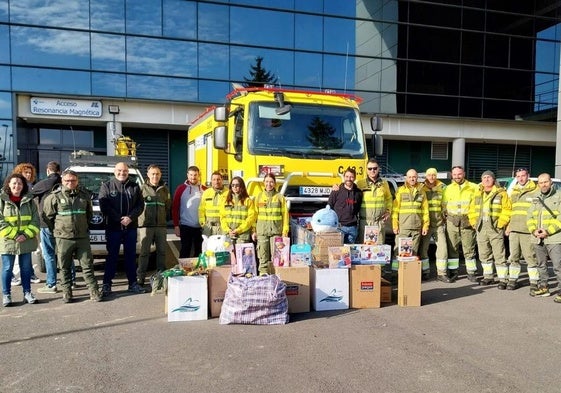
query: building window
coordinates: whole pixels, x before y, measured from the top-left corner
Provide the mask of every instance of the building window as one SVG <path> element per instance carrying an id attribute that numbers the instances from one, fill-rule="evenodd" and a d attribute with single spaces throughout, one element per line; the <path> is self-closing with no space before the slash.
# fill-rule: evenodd
<path id="1" fill-rule="evenodd" d="M 434 160 L 448 160 L 448 143 L 446 142 L 432 142 L 431 145 L 431 159 Z"/>

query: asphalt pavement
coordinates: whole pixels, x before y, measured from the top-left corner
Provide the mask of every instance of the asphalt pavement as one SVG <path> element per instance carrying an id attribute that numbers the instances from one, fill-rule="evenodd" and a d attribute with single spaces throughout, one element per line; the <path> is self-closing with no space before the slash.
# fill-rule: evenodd
<path id="1" fill-rule="evenodd" d="M 314 312 L 292 315 L 290 324 L 278 326 L 219 325 L 218 319 L 188 322 L 166 322 L 163 294 L 128 295 L 126 280 L 120 272 L 114 286 L 115 296 L 101 303 L 89 302 L 86 288 L 75 290 L 76 302 L 63 304 L 61 293 L 50 295 L 38 294 L 39 304 L 22 304 L 21 286 L 13 288 L 14 307 L 0 309 L 0 392 L 359 392 L 561 392 L 561 304 L 555 304 L 552 298 L 531 298 L 528 286 L 512 291 L 499 291 L 495 286 L 481 287 L 463 278 L 451 285 L 431 280 L 422 284 L 422 307 L 405 308 L 397 306 L 395 288 L 392 303 L 377 309 Z M 100 282 L 103 271 L 96 270 Z M 34 283 L 33 292 L 42 285 Z"/>

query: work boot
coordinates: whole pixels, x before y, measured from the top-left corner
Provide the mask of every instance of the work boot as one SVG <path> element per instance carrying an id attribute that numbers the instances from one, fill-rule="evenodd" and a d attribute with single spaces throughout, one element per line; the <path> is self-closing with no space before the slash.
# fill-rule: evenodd
<path id="1" fill-rule="evenodd" d="M 458 278 L 459 274 L 457 269 L 453 269 L 448 271 L 448 278 L 451 280 L 448 282 L 455 282 Z"/>
<path id="2" fill-rule="evenodd" d="M 440 274 L 437 276 L 437 280 L 441 282 L 448 283 L 452 283 L 455 281 L 453 280 L 447 276 L 443 274 Z"/>
<path id="3" fill-rule="evenodd" d="M 508 281 L 506 289 L 509 290 L 516 290 L 518 287 L 518 283 L 515 281 Z"/>
<path id="4" fill-rule="evenodd" d="M 422 281 L 428 281 L 430 278 L 430 271 L 423 271 L 422 274 Z"/>
<path id="5" fill-rule="evenodd" d="M 103 284 L 102 286 L 101 295 L 102 297 L 106 297 L 111 295 L 112 293 L 111 284 Z"/>
<path id="6" fill-rule="evenodd" d="M 473 273 L 467 273 L 467 278 L 470 282 L 475 283 L 479 282 L 478 281 L 477 276 Z"/>
<path id="7" fill-rule="evenodd" d="M 500 281 L 497 286 L 498 289 L 501 290 L 505 290 L 507 287 L 507 283 L 502 281 Z"/>
<path id="8" fill-rule="evenodd" d="M 99 302 L 102 301 L 102 297 L 98 289 L 96 288 L 90 290 L 90 300 L 95 302 Z"/>
<path id="9" fill-rule="evenodd" d="M 540 287 L 535 287 L 537 288 L 533 290 L 531 289 L 529 294 L 533 297 L 547 297 L 551 295 L 547 286 L 538 286 Z"/>
<path id="10" fill-rule="evenodd" d="M 494 279 L 492 278 L 485 278 L 485 277 L 478 283 L 483 286 L 490 285 L 494 283 Z M 505 287 L 506 289 L 506 284 Z"/>
<path id="11" fill-rule="evenodd" d="M 72 291 L 70 290 L 64 290 L 63 293 L 62 299 L 64 303 L 68 303 L 72 302 L 73 298 Z"/>

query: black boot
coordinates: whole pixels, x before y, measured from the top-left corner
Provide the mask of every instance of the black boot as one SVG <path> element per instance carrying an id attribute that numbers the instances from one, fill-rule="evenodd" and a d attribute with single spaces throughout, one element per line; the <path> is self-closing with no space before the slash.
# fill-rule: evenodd
<path id="1" fill-rule="evenodd" d="M 457 269 L 453 269 L 448 271 L 448 277 L 451 283 L 455 282 L 458 278 L 458 271 Z"/>
<path id="2" fill-rule="evenodd" d="M 445 275 L 440 275 L 440 273 L 437 277 L 437 280 L 446 283 L 452 283 L 455 281 Z"/>

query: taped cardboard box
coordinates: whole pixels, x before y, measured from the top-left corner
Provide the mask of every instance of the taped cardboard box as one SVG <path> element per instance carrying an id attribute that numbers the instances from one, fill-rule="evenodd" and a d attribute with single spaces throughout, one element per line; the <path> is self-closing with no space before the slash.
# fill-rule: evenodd
<path id="1" fill-rule="evenodd" d="M 229 277 L 231 273 L 231 266 L 220 266 L 214 268 L 209 271 L 209 308 L 211 317 L 219 317 L 228 283 Z"/>
<path id="2" fill-rule="evenodd" d="M 295 313 L 310 312 L 310 266 L 297 266 L 295 267 L 275 267 L 274 272 L 286 285 L 286 294 L 288 301 L 288 313 Z"/>
<path id="3" fill-rule="evenodd" d="M 382 304 L 387 303 L 391 303 L 392 301 L 392 288 L 391 283 L 387 280 L 383 278 L 381 278 L 381 286 L 380 301 Z"/>
<path id="4" fill-rule="evenodd" d="M 168 294 L 167 299 L 168 321 L 185 321 L 204 320 L 208 319 L 208 282 L 206 274 L 197 276 L 177 276 L 168 278 Z"/>
<path id="5" fill-rule="evenodd" d="M 398 274 L 398 305 L 404 307 L 416 307 L 421 306 L 421 274 L 422 266 L 421 261 L 418 259 L 411 261 L 399 261 Z"/>
<path id="6" fill-rule="evenodd" d="M 317 311 L 349 309 L 349 269 L 330 269 L 312 268 L 311 281 L 311 293 L 313 309 Z"/>
<path id="7" fill-rule="evenodd" d="M 350 272 L 350 308 L 379 308 L 381 303 L 380 297 L 381 295 L 381 269 L 379 265 L 352 265 Z"/>
<path id="8" fill-rule="evenodd" d="M 317 232 L 309 231 L 307 243 L 312 246 L 312 256 L 313 264 L 318 267 L 323 268 L 329 267 L 329 247 L 334 247 L 343 246 L 343 235 L 341 231 L 327 232 Z"/>

